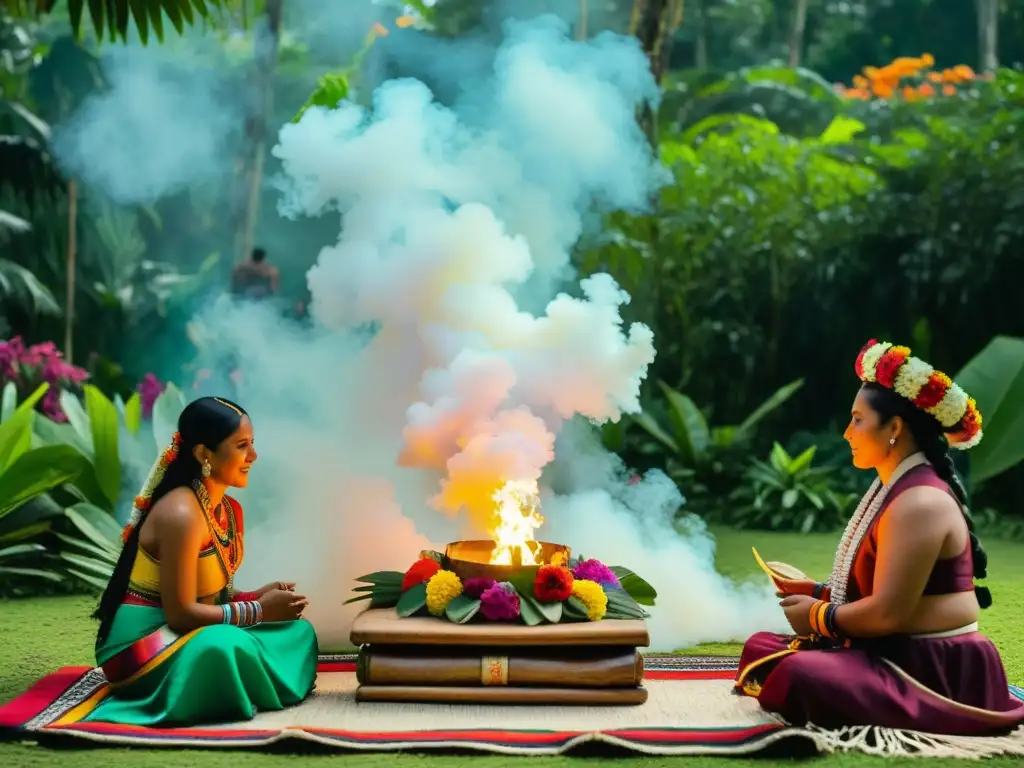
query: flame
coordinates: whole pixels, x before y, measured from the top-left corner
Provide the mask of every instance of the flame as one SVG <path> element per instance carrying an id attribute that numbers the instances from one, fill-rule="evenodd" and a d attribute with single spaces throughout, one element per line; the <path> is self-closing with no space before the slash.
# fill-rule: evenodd
<path id="1" fill-rule="evenodd" d="M 496 545 L 490 560 L 490 564 L 507 565 L 536 565 L 542 563 L 541 552 L 533 533 L 545 520 L 539 513 L 539 495 L 536 482 L 525 480 L 507 482 L 493 496 L 496 506 L 495 512 L 497 519 L 493 534 Z"/>

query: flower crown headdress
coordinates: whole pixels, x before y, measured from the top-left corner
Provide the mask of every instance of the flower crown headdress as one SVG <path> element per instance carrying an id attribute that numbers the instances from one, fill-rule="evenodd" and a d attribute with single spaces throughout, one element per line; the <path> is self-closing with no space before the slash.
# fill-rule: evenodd
<path id="1" fill-rule="evenodd" d="M 975 401 L 948 376 L 920 359 L 910 355 L 910 348 L 872 339 L 861 350 L 855 362 L 855 371 L 862 382 L 876 382 L 912 402 L 915 407 L 932 415 L 940 424 L 951 448 L 965 450 L 977 445 L 982 439 L 982 418 Z"/>
<path id="2" fill-rule="evenodd" d="M 168 466 L 176 460 L 182 441 L 181 434 L 175 430 L 170 444 L 158 457 L 151 468 L 140 494 L 135 497 L 130 518 L 122 533 L 122 541 L 126 542 L 134 529 L 140 522 L 145 513 L 149 510 L 152 494 L 165 475 Z"/>

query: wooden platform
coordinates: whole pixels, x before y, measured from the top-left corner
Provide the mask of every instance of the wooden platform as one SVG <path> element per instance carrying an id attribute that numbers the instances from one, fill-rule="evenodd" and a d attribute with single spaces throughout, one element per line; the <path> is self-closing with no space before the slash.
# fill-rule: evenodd
<path id="1" fill-rule="evenodd" d="M 649 646 L 649 634 L 642 620 L 608 620 L 534 626 L 485 622 L 462 625 L 430 617 L 399 617 L 394 609 L 369 609 L 358 616 L 351 627 L 351 642 L 360 648 L 357 674 L 360 685 L 356 692 L 356 701 L 392 702 L 612 706 L 639 705 L 647 700 L 647 691 L 642 685 L 643 663 L 637 648 Z"/>
<path id="2" fill-rule="evenodd" d="M 352 644 L 358 647 L 367 644 L 390 645 L 439 645 L 513 647 L 546 646 L 624 646 L 636 648 L 649 646 L 650 638 L 645 622 L 641 620 L 605 620 L 593 622 L 572 622 L 534 626 L 488 622 L 460 625 L 447 620 L 430 617 L 401 617 L 392 609 L 370 609 L 357 616 L 352 625 L 350 637 Z"/>

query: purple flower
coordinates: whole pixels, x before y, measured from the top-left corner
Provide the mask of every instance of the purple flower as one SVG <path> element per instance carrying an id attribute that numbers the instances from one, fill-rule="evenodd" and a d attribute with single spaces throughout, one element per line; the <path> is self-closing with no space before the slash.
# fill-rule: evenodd
<path id="1" fill-rule="evenodd" d="M 471 598 L 480 599 L 483 593 L 492 587 L 497 583 L 494 579 L 487 577 L 472 577 L 465 580 L 463 587 L 463 594 Z"/>
<path id="2" fill-rule="evenodd" d="M 67 417 L 60 406 L 60 391 L 55 388 L 51 388 L 44 395 L 40 405 L 42 413 L 53 421 L 59 423 L 67 422 Z"/>
<path id="3" fill-rule="evenodd" d="M 595 559 L 589 559 L 579 563 L 572 569 L 574 578 L 582 580 L 589 580 L 603 585 L 616 586 L 620 585 L 619 580 L 609 568 L 599 561 Z"/>
<path id="4" fill-rule="evenodd" d="M 140 398 L 143 417 L 147 419 L 151 418 L 154 405 L 159 396 L 164 392 L 164 384 L 152 373 L 147 373 L 138 386 L 138 391 Z"/>
<path id="5" fill-rule="evenodd" d="M 520 600 L 514 586 L 507 582 L 503 582 L 495 584 L 483 592 L 481 596 L 480 613 L 487 619 L 493 621 L 509 621 L 518 618 L 520 614 Z"/>

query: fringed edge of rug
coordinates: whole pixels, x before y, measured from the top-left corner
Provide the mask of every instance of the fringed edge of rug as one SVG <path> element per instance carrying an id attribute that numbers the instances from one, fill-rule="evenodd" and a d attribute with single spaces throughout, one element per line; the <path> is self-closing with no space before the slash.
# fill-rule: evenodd
<path id="1" fill-rule="evenodd" d="M 999 756 L 1024 756 L 1024 726 L 1005 736 L 965 736 L 943 735 L 870 726 L 854 726 L 837 729 L 825 729 L 811 724 L 802 729 L 815 743 L 819 750 L 827 753 L 844 752 L 855 752 L 869 755 L 889 757 L 907 757 L 977 759 Z"/>

